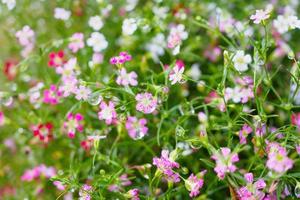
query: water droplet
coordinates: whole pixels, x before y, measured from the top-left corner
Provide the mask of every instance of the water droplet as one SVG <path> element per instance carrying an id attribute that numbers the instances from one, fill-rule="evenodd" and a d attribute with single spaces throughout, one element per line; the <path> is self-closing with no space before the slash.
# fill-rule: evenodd
<path id="1" fill-rule="evenodd" d="M 103 97 L 98 93 L 91 93 L 93 94 L 89 95 L 88 100 L 87 98 L 88 103 L 95 106 L 99 104 L 103 99 Z"/>

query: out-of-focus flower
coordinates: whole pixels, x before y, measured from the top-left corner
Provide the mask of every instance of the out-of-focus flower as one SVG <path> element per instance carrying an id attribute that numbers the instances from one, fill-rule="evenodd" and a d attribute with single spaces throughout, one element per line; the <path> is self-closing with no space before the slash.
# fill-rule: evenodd
<path id="1" fill-rule="evenodd" d="M 245 52 L 241 50 L 237 51 L 232 60 L 233 60 L 235 69 L 241 72 L 243 72 L 247 70 L 248 68 L 248 63 L 249 65 L 252 61 L 252 59 L 250 55 L 248 54 L 245 55 Z"/>
<path id="2" fill-rule="evenodd" d="M 229 148 L 225 147 L 222 148 L 216 152 L 215 152 L 211 158 L 216 161 L 216 166 L 214 169 L 214 170 L 217 174 L 217 175 L 220 179 L 224 179 L 226 173 L 231 173 L 235 172 L 237 168 L 234 164 L 234 163 L 239 161 L 239 158 L 237 153 L 231 153 L 231 151 Z"/>
<path id="3" fill-rule="evenodd" d="M 116 83 L 119 85 L 127 86 L 131 85 L 132 86 L 136 86 L 138 83 L 136 79 L 137 79 L 137 74 L 133 71 L 134 72 L 127 73 L 126 69 L 124 68 L 122 68 L 119 72 L 119 74 L 116 80 Z"/>
<path id="4" fill-rule="evenodd" d="M 247 139 L 247 137 L 252 131 L 252 129 L 249 125 L 245 124 L 244 124 L 242 128 L 239 132 L 240 145 L 241 144 L 246 144 L 247 142 L 246 137 Z"/>
<path id="5" fill-rule="evenodd" d="M 139 195 L 139 190 L 137 189 L 132 189 L 128 191 L 125 196 L 128 198 L 132 200 L 140 200 Z"/>
<path id="6" fill-rule="evenodd" d="M 90 88 L 86 87 L 87 86 L 80 85 L 74 92 L 75 96 L 76 94 L 75 98 L 78 100 L 82 100 L 86 101 L 91 93 L 92 92 Z"/>
<path id="7" fill-rule="evenodd" d="M 25 171 L 21 177 L 21 180 L 29 182 L 39 178 L 42 176 L 48 179 L 49 179 L 56 175 L 56 169 L 53 167 L 47 167 L 46 165 L 42 164 L 37 166 L 32 169 L 29 169 Z"/>
<path id="8" fill-rule="evenodd" d="M 54 9 L 54 18 L 66 21 L 67 20 L 69 19 L 71 15 L 71 11 L 67 10 L 66 9 L 57 7 L 57 8 Z"/>
<path id="9" fill-rule="evenodd" d="M 11 10 L 16 6 L 16 0 L 2 0 L 2 2 L 4 5 L 5 3 L 7 7 L 10 11 Z"/>
<path id="10" fill-rule="evenodd" d="M 103 22 L 101 18 L 102 17 L 96 15 L 96 16 L 89 17 L 91 18 L 89 20 L 88 23 L 91 28 L 93 28 L 94 31 L 99 31 L 103 26 Z"/>
<path id="11" fill-rule="evenodd" d="M 17 37 L 20 44 L 20 45 L 25 46 L 27 46 L 35 42 L 35 32 L 27 25 L 25 26 L 20 30 L 16 32 L 15 36 Z"/>
<path id="12" fill-rule="evenodd" d="M 65 190 L 65 187 L 61 181 L 54 181 L 53 183 L 56 187 L 57 189 L 62 191 Z"/>
<path id="13" fill-rule="evenodd" d="M 59 91 L 61 91 L 64 98 L 65 97 L 66 97 L 76 92 L 77 90 L 77 85 L 78 81 L 74 76 L 70 76 L 72 77 L 64 78 L 62 79 L 62 83 L 59 87 Z"/>
<path id="14" fill-rule="evenodd" d="M 70 113 L 67 116 L 67 121 L 64 122 L 64 127 L 66 130 L 69 137 L 70 138 L 74 138 L 75 136 L 76 130 L 80 132 L 84 131 L 83 130 L 83 126 L 82 122 L 84 119 L 83 115 L 82 115 L 79 113 L 76 114 Z"/>
<path id="15" fill-rule="evenodd" d="M 222 52 L 221 49 L 217 46 L 209 46 L 204 52 L 204 56 L 210 60 L 210 61 L 215 62 L 217 61 L 220 56 Z"/>
<path id="16" fill-rule="evenodd" d="M 125 63 L 126 62 L 131 61 L 132 57 L 131 55 L 126 52 L 121 52 L 120 51 L 119 56 L 115 56 L 110 59 L 110 63 L 114 65 L 120 65 Z"/>
<path id="17" fill-rule="evenodd" d="M 147 120 L 144 118 L 139 119 L 136 117 L 132 116 L 128 116 L 125 127 L 126 127 L 127 130 L 130 137 L 134 139 L 138 139 L 142 138 L 147 134 L 148 130 L 147 126 L 146 128 Z"/>
<path id="18" fill-rule="evenodd" d="M 216 104 L 218 108 L 221 112 L 225 112 L 226 109 L 225 104 L 223 100 L 218 94 L 216 91 L 213 91 L 209 93 L 208 96 L 205 97 L 205 103 L 216 103 Z"/>
<path id="19" fill-rule="evenodd" d="M 105 38 L 104 35 L 98 32 L 93 32 L 90 37 L 89 39 L 88 37 L 87 44 L 88 46 L 92 47 L 94 52 L 99 52 L 107 48 L 108 47 L 108 43 Z"/>
<path id="20" fill-rule="evenodd" d="M 12 59 L 7 59 L 9 60 L 6 60 L 4 64 L 3 71 L 4 75 L 6 76 L 8 80 L 12 81 L 16 77 L 17 73 L 17 68 L 18 70 L 17 64 L 18 64 L 16 60 Z"/>
<path id="21" fill-rule="evenodd" d="M 72 79 L 74 77 L 75 79 L 76 75 L 75 68 L 76 68 L 77 60 L 76 58 L 72 58 L 68 60 L 65 64 L 61 65 L 58 63 L 63 62 L 58 59 L 60 58 L 55 58 L 59 60 L 58 61 L 57 64 L 55 61 L 54 67 L 56 64 L 56 73 L 60 74 L 62 77 L 63 82 L 66 79 Z M 54 57 L 58 57 L 58 53 L 57 55 Z M 54 58 L 53 61 L 55 60 Z"/>
<path id="22" fill-rule="evenodd" d="M 276 173 L 282 174 L 284 173 L 293 167 L 293 160 L 288 157 L 286 149 L 279 144 L 275 142 L 273 142 L 268 144 L 268 159 L 266 165 L 269 169 L 274 171 Z"/>
<path id="23" fill-rule="evenodd" d="M 241 200 L 249 200 L 251 199 L 260 200 L 264 199 L 265 194 L 264 193 L 262 190 L 266 187 L 266 184 L 264 180 L 263 179 L 259 179 L 255 182 L 254 183 L 253 175 L 252 173 L 248 173 L 244 175 L 244 179 L 245 178 L 247 184 L 244 186 L 238 189 L 237 192 Z"/>
<path id="24" fill-rule="evenodd" d="M 154 112 L 157 106 L 157 98 L 152 96 L 152 94 L 147 92 L 145 93 L 141 93 L 137 94 L 135 98 L 137 102 L 136 106 L 136 110 L 137 110 L 146 114 L 150 114 L 150 113 Z"/>
<path id="25" fill-rule="evenodd" d="M 290 29 L 300 28 L 300 21 L 296 16 L 290 15 L 278 15 L 278 17 L 274 20 L 273 25 L 280 34 L 282 34 L 286 32 Z"/>
<path id="26" fill-rule="evenodd" d="M 164 54 L 164 48 L 166 45 L 165 41 L 165 37 L 161 32 L 151 39 L 151 41 L 147 44 L 146 45 L 146 50 L 150 52 L 152 57 L 156 63 L 157 62 L 159 61 L 159 56 L 165 55 Z"/>
<path id="27" fill-rule="evenodd" d="M 256 10 L 256 13 L 250 16 L 250 19 L 253 20 L 253 23 L 258 24 L 267 19 L 270 17 L 270 11 L 271 13 L 272 9 L 267 9 L 265 10 Z"/>
<path id="28" fill-rule="evenodd" d="M 116 123 L 117 119 L 117 114 L 115 110 L 115 106 L 113 102 L 111 101 L 108 102 L 108 105 L 106 102 L 102 101 L 99 107 L 100 107 L 100 111 L 98 112 L 98 116 L 99 120 L 105 120 L 106 124 L 110 125 L 111 124 Z"/>
<path id="29" fill-rule="evenodd" d="M 51 85 L 49 89 L 44 90 L 44 94 L 43 101 L 44 103 L 54 105 L 58 104 L 60 99 L 62 95 L 62 92 L 58 90 L 58 89 L 55 85 Z"/>
<path id="30" fill-rule="evenodd" d="M 49 58 L 48 65 L 50 67 L 58 67 L 63 65 L 65 61 L 64 60 L 64 53 L 61 49 L 61 51 L 59 51 L 56 53 L 57 52 L 52 52 L 49 54 Z"/>
<path id="31" fill-rule="evenodd" d="M 128 19 L 124 19 L 122 26 L 122 33 L 125 35 L 131 35 L 136 31 L 138 26 L 137 25 L 137 20 L 134 18 L 126 18 Z"/>
<path id="32" fill-rule="evenodd" d="M 0 112 L 0 127 L 4 125 L 5 121 L 4 113 L 1 111 Z"/>
<path id="33" fill-rule="evenodd" d="M 182 24 L 180 24 L 176 26 L 171 28 L 171 30 L 167 40 L 168 40 L 167 47 L 171 49 L 173 49 L 173 55 L 177 55 L 180 51 L 180 46 L 183 40 L 186 40 L 188 38 L 188 34 L 185 30 L 185 26 Z"/>
<path id="34" fill-rule="evenodd" d="M 179 173 L 174 172 L 173 169 L 174 168 L 179 168 L 180 165 L 172 159 L 170 155 L 169 157 L 169 151 L 167 150 L 162 150 L 160 158 L 156 157 L 153 158 L 153 165 L 155 165 L 160 172 L 164 174 L 165 178 L 169 181 L 174 182 L 180 182 L 180 178 L 178 174 Z"/>
<path id="35" fill-rule="evenodd" d="M 78 52 L 80 49 L 84 48 L 85 44 L 84 41 L 84 37 L 83 33 L 74 33 L 70 39 L 70 44 L 69 42 L 68 48 L 74 53 Z"/>
<path id="36" fill-rule="evenodd" d="M 172 85 L 176 84 L 177 82 L 180 83 L 182 82 L 183 74 L 185 66 L 184 65 L 183 61 L 179 60 L 177 60 L 174 67 L 173 68 L 169 75 L 169 80 L 170 80 Z"/>
<path id="37" fill-rule="evenodd" d="M 39 140 L 46 144 L 50 142 L 53 138 L 53 124 L 49 122 L 48 123 L 35 125 L 31 126 L 31 131 L 32 129 L 33 133 L 34 136 L 39 138 Z"/>
<path id="38" fill-rule="evenodd" d="M 91 194 L 92 190 L 93 190 L 92 186 L 88 185 L 89 184 L 84 184 L 79 191 L 79 200 L 90 200 L 92 199 Z"/>
<path id="39" fill-rule="evenodd" d="M 300 113 L 293 113 L 291 117 L 291 121 L 293 125 L 297 126 L 298 130 L 300 130 Z"/>

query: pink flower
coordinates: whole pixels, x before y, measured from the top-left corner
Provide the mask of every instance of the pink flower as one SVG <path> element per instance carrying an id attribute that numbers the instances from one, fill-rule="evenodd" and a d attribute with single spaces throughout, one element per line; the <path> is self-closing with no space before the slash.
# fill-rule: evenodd
<path id="1" fill-rule="evenodd" d="M 249 199 L 261 200 L 263 199 L 265 195 L 262 191 L 266 186 L 266 184 L 264 180 L 263 179 L 259 179 L 255 182 L 254 182 L 252 173 L 248 173 L 244 175 L 244 176 L 247 183 L 246 186 L 244 186 L 238 189 L 237 192 L 240 198 L 240 200 L 251 200 Z"/>
<path id="2" fill-rule="evenodd" d="M 78 81 L 76 77 L 70 77 L 62 79 L 62 85 L 59 86 L 59 91 L 61 91 L 64 98 L 65 97 L 66 97 L 76 92 L 77 91 L 77 87 Z"/>
<path id="3" fill-rule="evenodd" d="M 169 75 L 169 80 L 170 80 L 172 85 L 173 85 L 178 82 L 179 83 L 183 82 L 182 81 L 184 69 L 184 65 L 183 61 L 179 60 L 177 60 L 175 65 Z"/>
<path id="4" fill-rule="evenodd" d="M 135 99 L 137 100 L 136 109 L 137 110 L 146 114 L 152 113 L 156 109 L 157 105 L 157 101 L 156 97 L 153 97 L 151 93 L 145 92 L 147 93 L 140 93 L 136 95 Z"/>
<path id="5" fill-rule="evenodd" d="M 84 48 L 85 44 L 84 43 L 84 37 L 83 33 L 74 33 L 70 39 L 70 44 L 69 42 L 68 48 L 74 53 L 75 53 L 79 50 L 83 48 Z"/>
<path id="6" fill-rule="evenodd" d="M 5 120 L 4 113 L 0 111 L 0 127 L 4 125 Z"/>
<path id="7" fill-rule="evenodd" d="M 225 147 L 223 149 L 222 147 L 219 151 L 215 152 L 211 158 L 216 161 L 216 166 L 214 169 L 214 170 L 217 174 L 217 175 L 220 179 L 224 179 L 226 173 L 231 173 L 235 172 L 237 168 L 233 163 L 240 161 L 237 153 L 231 153 L 231 151 L 229 148 Z"/>
<path id="8" fill-rule="evenodd" d="M 83 127 L 82 122 L 84 118 L 80 113 L 75 114 L 69 113 L 67 117 L 67 121 L 64 122 L 64 127 L 66 130 L 69 137 L 69 138 L 73 138 L 75 137 L 76 129 L 78 132 L 82 132 L 83 131 Z"/>
<path id="9" fill-rule="evenodd" d="M 62 191 L 65 190 L 65 186 L 63 185 L 61 181 L 54 181 L 53 184 L 55 185 L 57 189 Z"/>
<path id="10" fill-rule="evenodd" d="M 147 120 L 145 118 L 139 119 L 133 116 L 129 116 L 127 119 L 126 125 L 125 126 L 128 132 L 129 136 L 133 139 L 139 139 L 144 137 L 147 133 L 148 129 L 145 125 L 147 124 Z"/>
<path id="11" fill-rule="evenodd" d="M 292 113 L 291 120 L 293 125 L 297 126 L 298 130 L 300 130 L 300 113 L 294 113 L 293 115 Z"/>
<path id="12" fill-rule="evenodd" d="M 41 177 L 42 176 L 49 179 L 56 175 L 56 171 L 54 167 L 47 167 L 46 165 L 42 164 L 37 166 L 32 169 L 30 169 L 26 170 L 22 176 L 21 175 L 21 180 L 29 182 L 35 179 L 37 179 Z"/>
<path id="13" fill-rule="evenodd" d="M 103 54 L 99 53 L 94 53 L 92 59 L 92 63 L 96 65 L 97 64 L 101 64 L 103 61 Z"/>
<path id="14" fill-rule="evenodd" d="M 153 158 L 153 165 L 155 165 L 160 172 L 164 174 L 167 180 L 173 182 L 180 182 L 180 178 L 178 174 L 179 173 L 174 172 L 173 169 L 174 168 L 179 168 L 179 164 L 172 159 L 174 158 L 169 157 L 169 151 L 167 150 L 162 150 L 160 159 L 157 157 Z"/>
<path id="15" fill-rule="evenodd" d="M 270 15 L 271 10 L 269 9 L 265 10 L 256 10 L 256 13 L 255 14 L 250 16 L 250 19 L 254 21 L 252 22 L 256 24 L 262 23 L 260 22 L 267 19 L 271 16 Z"/>
<path id="16" fill-rule="evenodd" d="M 131 55 L 130 55 L 126 52 L 120 52 L 119 56 L 112 57 L 110 60 L 110 63 L 114 65 L 118 65 L 123 64 L 126 62 L 131 60 L 132 59 Z"/>
<path id="17" fill-rule="evenodd" d="M 293 167 L 293 160 L 290 159 L 287 155 L 286 149 L 279 144 L 274 142 L 268 144 L 268 159 L 266 164 L 269 169 L 274 171 L 275 172 L 280 174 L 284 173 Z"/>
<path id="18" fill-rule="evenodd" d="M 49 58 L 48 65 L 50 67 L 58 67 L 63 65 L 64 61 L 64 53 L 62 50 L 60 51 L 56 53 L 57 52 L 52 52 L 49 54 Z"/>
<path id="19" fill-rule="evenodd" d="M 198 196 L 200 193 L 200 189 L 202 188 L 204 183 L 203 176 L 206 172 L 207 171 L 204 171 L 199 174 L 199 177 L 198 177 L 193 174 L 192 173 L 186 181 L 185 184 L 187 188 L 190 192 L 190 194 L 189 194 L 191 198 L 194 197 Z"/>
<path id="20" fill-rule="evenodd" d="M 188 34 L 185 30 L 185 26 L 181 24 L 178 25 L 171 28 L 170 33 L 167 40 L 168 40 L 167 45 L 168 48 L 173 49 L 173 55 L 175 55 L 179 53 L 180 51 L 180 46 L 183 40 L 186 40 L 188 38 Z"/>
<path id="21" fill-rule="evenodd" d="M 62 92 L 58 90 L 56 86 L 51 84 L 50 89 L 48 89 L 44 90 L 44 94 L 43 101 L 44 103 L 54 105 L 58 104 L 60 97 L 62 96 Z"/>
<path id="22" fill-rule="evenodd" d="M 126 69 L 124 68 L 122 68 L 119 72 L 119 76 L 118 76 L 116 81 L 118 85 L 129 86 L 129 85 L 134 86 L 136 86 L 138 83 L 136 79 L 137 79 L 137 74 L 134 72 L 127 73 Z"/>
<path id="23" fill-rule="evenodd" d="M 53 129 L 53 124 L 49 122 L 48 123 L 36 125 L 31 126 L 31 130 L 33 131 L 33 135 L 36 137 L 38 137 L 40 141 L 44 142 L 46 144 L 50 142 L 53 138 L 53 133 L 52 135 Z"/>
<path id="24" fill-rule="evenodd" d="M 110 125 L 111 124 L 116 123 L 117 119 L 117 114 L 115 110 L 115 106 L 113 102 L 111 101 L 109 101 L 108 105 L 106 102 L 102 101 L 100 105 L 100 111 L 98 112 L 98 116 L 99 120 L 105 120 L 106 124 Z"/>
<path id="25" fill-rule="evenodd" d="M 91 197 L 91 193 L 93 189 L 92 186 L 91 186 L 87 184 L 86 184 L 82 186 L 79 192 L 79 200 L 89 200 L 93 199 Z"/>
<path id="26" fill-rule="evenodd" d="M 126 197 L 131 199 L 132 200 L 140 200 L 139 195 L 139 190 L 137 189 L 132 189 L 128 191 L 126 195 Z"/>
<path id="27" fill-rule="evenodd" d="M 252 129 L 249 125 L 245 124 L 244 124 L 242 128 L 239 132 L 240 145 L 241 144 L 246 144 L 247 142 L 246 137 L 247 139 L 247 137 L 252 131 Z"/>
<path id="28" fill-rule="evenodd" d="M 77 77 L 76 76 L 75 68 L 77 63 L 77 59 L 76 58 L 72 58 L 67 61 L 67 62 L 63 64 L 63 66 L 61 65 L 57 66 L 56 69 L 56 73 L 61 75 L 63 80 L 66 79 L 73 77 Z"/>
<path id="29" fill-rule="evenodd" d="M 25 47 L 27 46 L 31 46 L 35 41 L 35 32 L 27 25 L 23 27 L 21 31 L 20 29 L 15 35 L 18 39 L 20 44 L 21 45 Z"/>
<path id="30" fill-rule="evenodd" d="M 218 94 L 216 91 L 213 91 L 209 93 L 207 97 L 206 95 L 204 102 L 205 101 L 206 104 L 215 103 L 216 103 L 217 108 L 222 112 L 225 112 L 226 109 L 225 104 L 223 100 Z"/>
<path id="31" fill-rule="evenodd" d="M 91 90 L 89 88 L 82 85 L 81 85 L 73 92 L 77 95 L 74 97 L 78 100 L 82 100 L 86 101 L 91 93 Z"/>

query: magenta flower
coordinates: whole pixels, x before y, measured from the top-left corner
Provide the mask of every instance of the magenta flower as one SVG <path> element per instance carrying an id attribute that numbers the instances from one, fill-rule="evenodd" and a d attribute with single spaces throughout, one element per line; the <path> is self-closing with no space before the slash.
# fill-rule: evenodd
<path id="1" fill-rule="evenodd" d="M 199 177 L 195 176 L 197 175 L 191 174 L 189 177 L 185 182 L 185 184 L 187 188 L 190 191 L 189 195 L 191 198 L 194 197 L 198 196 L 200 193 L 200 189 L 202 188 L 204 183 L 203 176 L 206 172 L 207 171 L 204 171 L 199 174 Z"/>
<path id="2" fill-rule="evenodd" d="M 115 110 L 115 106 L 113 102 L 111 101 L 109 101 L 108 105 L 106 102 L 102 101 L 100 105 L 100 111 L 98 112 L 98 116 L 99 120 L 105 120 L 106 124 L 110 125 L 111 124 L 116 123 L 117 119 L 117 114 Z"/>
<path id="3" fill-rule="evenodd" d="M 162 150 L 160 159 L 157 157 L 153 158 L 153 165 L 155 165 L 160 172 L 164 174 L 165 178 L 169 181 L 174 182 L 180 182 L 180 179 L 179 174 L 173 171 L 173 168 L 179 168 L 180 165 L 176 162 L 172 159 L 174 158 L 169 157 L 169 151 L 167 150 Z"/>
<path id="4" fill-rule="evenodd" d="M 294 113 L 293 115 L 292 113 L 291 120 L 292 124 L 296 126 L 297 126 L 298 130 L 300 130 L 300 113 Z"/>
<path id="5" fill-rule="evenodd" d="M 252 129 L 249 125 L 245 124 L 244 124 L 242 128 L 239 132 L 240 145 L 241 144 L 246 144 L 247 142 L 246 137 L 247 139 L 247 137 L 252 131 Z"/>
<path id="6" fill-rule="evenodd" d="M 223 149 L 222 147 L 219 151 L 215 152 L 211 158 L 216 161 L 216 166 L 214 169 L 214 170 L 217 174 L 217 175 L 220 179 L 224 179 L 226 173 L 231 173 L 235 172 L 237 168 L 233 163 L 240 161 L 237 153 L 231 153 L 231 151 L 229 148 L 225 147 Z"/>
<path id="7" fill-rule="evenodd" d="M 135 188 L 136 189 L 132 189 L 127 192 L 126 197 L 132 200 L 140 200 L 139 195 L 139 190 Z"/>
<path id="8" fill-rule="evenodd" d="M 61 96 L 62 96 L 62 92 L 58 90 L 56 86 L 51 84 L 50 89 L 48 89 L 44 90 L 44 94 L 43 101 L 44 103 L 54 105 L 58 104 L 59 101 Z"/>
<path id="9" fill-rule="evenodd" d="M 84 48 L 85 44 L 84 43 L 84 37 L 83 33 L 74 33 L 70 39 L 70 44 L 69 42 L 68 48 L 74 53 L 79 52 L 77 51 L 81 49 Z"/>
<path id="10" fill-rule="evenodd" d="M 248 173 L 244 175 L 244 176 L 247 183 L 246 186 L 244 186 L 238 189 L 237 191 L 238 195 L 240 198 L 240 200 L 251 200 L 249 199 L 261 200 L 263 199 L 265 195 L 262 191 L 266 186 L 266 184 L 264 180 L 263 179 L 259 179 L 255 182 L 254 182 L 252 173 Z"/>
<path id="11" fill-rule="evenodd" d="M 153 97 L 151 93 L 145 92 L 147 93 L 140 93 L 136 95 L 135 99 L 137 100 L 136 109 L 137 110 L 146 114 L 150 114 L 150 113 L 154 112 L 157 106 L 157 101 L 156 97 Z"/>
<path id="12" fill-rule="evenodd" d="M 56 175 L 56 171 L 54 167 L 47 167 L 46 165 L 42 164 L 32 168 L 34 169 L 29 169 L 25 171 L 23 175 L 21 176 L 21 180 L 29 182 L 35 179 L 37 179 L 41 177 L 45 177 L 45 178 L 49 179 L 55 176 Z"/>
<path id="13" fill-rule="evenodd" d="M 134 72 L 127 73 L 126 69 L 124 68 L 122 68 L 119 72 L 119 74 L 116 80 L 117 84 L 120 85 L 127 86 L 131 85 L 132 86 L 136 86 L 138 83 L 136 79 L 137 79 L 137 74 Z"/>
<path id="14" fill-rule="evenodd" d="M 82 132 L 83 131 L 83 127 L 82 122 L 84 118 L 80 113 L 75 114 L 69 113 L 67 117 L 67 121 L 65 122 L 64 123 L 64 127 L 66 130 L 69 137 L 69 138 L 73 138 L 75 137 L 76 129 L 78 132 Z"/>
<path id="15" fill-rule="evenodd" d="M 0 127 L 4 125 L 5 120 L 4 113 L 0 111 Z"/>
<path id="16" fill-rule="evenodd" d="M 84 184 L 81 188 L 79 192 L 79 200 L 89 200 L 93 199 L 91 197 L 92 188 L 93 190 L 92 186 L 88 185 L 89 184 Z"/>
<path id="17" fill-rule="evenodd" d="M 62 191 L 65 190 L 65 187 L 61 181 L 54 181 L 53 183 L 56 187 L 57 189 Z"/>
<path id="18" fill-rule="evenodd" d="M 131 55 L 130 55 L 126 52 L 120 52 L 119 56 L 112 57 L 110 60 L 110 63 L 114 65 L 118 65 L 123 64 L 126 62 L 131 60 L 132 59 Z"/>
<path id="19" fill-rule="evenodd" d="M 266 164 L 269 169 L 274 171 L 275 172 L 280 174 L 284 173 L 293 167 L 293 160 L 288 157 L 286 149 L 279 144 L 274 142 L 273 143 L 269 143 L 267 148 L 268 154 L 268 159 Z"/>
<path id="20" fill-rule="evenodd" d="M 133 116 L 129 116 L 127 119 L 125 126 L 128 132 L 129 136 L 133 139 L 138 139 L 142 138 L 147 134 L 148 130 L 147 126 L 146 128 L 147 120 L 145 118 L 139 119 Z"/>
<path id="21" fill-rule="evenodd" d="M 172 85 L 176 84 L 177 82 L 180 83 L 182 82 L 183 74 L 185 65 L 184 67 L 184 65 L 183 61 L 179 60 L 177 60 L 175 65 L 169 75 L 169 80 L 170 80 Z"/>

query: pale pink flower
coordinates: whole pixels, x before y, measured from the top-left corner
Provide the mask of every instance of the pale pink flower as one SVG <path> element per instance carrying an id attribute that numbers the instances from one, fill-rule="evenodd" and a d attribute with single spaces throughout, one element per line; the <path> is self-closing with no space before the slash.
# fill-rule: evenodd
<path id="1" fill-rule="evenodd" d="M 136 79 L 137 79 L 137 74 L 134 72 L 127 73 L 126 69 L 124 68 L 122 68 L 119 72 L 119 74 L 116 81 L 118 85 L 129 86 L 129 85 L 134 86 L 136 86 L 138 83 Z"/>
<path id="2" fill-rule="evenodd" d="M 189 196 L 192 198 L 198 196 L 200 194 L 200 190 L 203 186 L 204 182 L 203 177 L 206 172 L 207 171 L 204 171 L 202 172 L 197 176 L 193 174 L 191 174 L 187 180 L 186 179 L 185 184 L 188 190 L 190 191 Z"/>
<path id="3" fill-rule="evenodd" d="M 157 98 L 152 96 L 152 94 L 147 92 L 145 93 L 140 93 L 136 95 L 135 99 L 137 100 L 136 109 L 137 110 L 146 114 L 150 114 L 150 113 L 154 112 L 157 106 Z"/>
<path id="4" fill-rule="evenodd" d="M 117 119 L 117 114 L 115 110 L 115 106 L 113 102 L 111 101 L 108 102 L 108 105 L 106 102 L 102 101 L 99 107 L 100 107 L 100 111 L 98 112 L 98 116 L 99 120 L 105 120 L 106 124 L 110 125 L 111 124 L 116 123 Z"/>
<path id="5" fill-rule="evenodd" d="M 246 144 L 247 142 L 246 137 L 247 139 L 247 137 L 252 131 L 252 129 L 249 125 L 245 124 L 244 124 L 242 128 L 239 132 L 240 145 L 241 144 Z"/>
<path id="6" fill-rule="evenodd" d="M 64 97 L 66 97 L 76 92 L 77 88 L 78 80 L 77 81 L 76 77 L 70 77 L 62 79 L 62 85 L 59 86 L 59 91 L 61 91 L 62 92 Z"/>
<path id="7" fill-rule="evenodd" d="M 250 16 L 250 19 L 254 21 L 252 22 L 256 24 L 262 23 L 260 22 L 267 19 L 271 16 L 270 15 L 271 10 L 266 9 L 268 10 L 256 10 L 256 13 Z"/>
<path id="8" fill-rule="evenodd" d="M 65 190 L 65 187 L 61 181 L 54 181 L 53 183 L 56 187 L 57 189 L 62 191 Z"/>
<path id="9" fill-rule="evenodd" d="M 61 75 L 62 77 L 62 79 L 73 78 L 71 77 L 76 77 L 76 75 L 75 68 L 77 63 L 77 59 L 76 58 L 72 58 L 70 59 L 62 66 L 58 66 L 56 69 L 56 73 Z"/>
<path id="10" fill-rule="evenodd" d="M 91 186 L 87 184 L 83 185 L 79 191 L 79 200 L 89 200 L 93 199 L 91 197 L 91 193 L 93 189 L 92 186 Z"/>
<path id="11" fill-rule="evenodd" d="M 77 51 L 85 47 L 84 38 L 84 37 L 83 33 L 74 33 L 70 39 L 70 44 L 69 42 L 68 48 L 74 53 L 79 52 Z"/>
<path id="12" fill-rule="evenodd" d="M 20 44 L 21 45 L 24 47 L 35 43 L 35 32 L 27 25 L 25 26 L 20 30 L 16 32 L 15 36 L 17 37 Z"/>
<path id="13" fill-rule="evenodd" d="M 184 67 L 185 67 L 183 62 L 181 60 L 177 60 L 174 67 L 173 68 L 169 75 L 169 80 L 170 80 L 172 85 L 176 84 L 177 82 L 180 83 L 182 82 L 183 77 Z"/>
<path id="14" fill-rule="evenodd" d="M 147 120 L 144 118 L 139 119 L 136 117 L 132 116 L 128 116 L 125 126 L 127 130 L 130 137 L 134 139 L 138 139 L 142 138 L 147 134 L 148 130 L 147 126 L 146 128 Z"/>
<path id="15" fill-rule="evenodd" d="M 78 100 L 82 100 L 86 101 L 91 93 L 92 92 L 89 88 L 82 85 L 80 85 L 74 92 L 76 96 L 74 97 Z"/>
<path id="16" fill-rule="evenodd" d="M 211 158 L 216 161 L 216 166 L 214 169 L 214 170 L 217 174 L 217 175 L 220 179 L 224 179 L 226 173 L 231 173 L 235 172 L 237 168 L 234 164 L 234 163 L 239 161 L 239 158 L 237 153 L 231 153 L 231 151 L 229 148 L 225 147 L 224 147 L 219 150 L 220 151 L 215 152 Z"/>
<path id="17" fill-rule="evenodd" d="M 261 200 L 264 198 L 265 194 L 262 190 L 266 187 L 266 184 L 264 180 L 263 179 L 259 179 L 255 182 L 254 183 L 253 175 L 252 173 L 248 173 L 244 175 L 244 179 L 245 178 L 247 184 L 237 190 L 237 194 L 239 195 L 240 199 L 241 200 L 249 200 L 253 199 L 257 200 Z"/>
<path id="18" fill-rule="evenodd" d="M 64 127 L 67 132 L 67 133 L 70 138 L 74 138 L 75 137 L 76 129 L 78 132 L 82 132 L 83 130 L 83 126 L 82 122 L 84 118 L 80 113 L 75 114 L 71 113 L 69 113 L 67 117 L 67 121 L 64 122 Z"/>
<path id="19" fill-rule="evenodd" d="M 183 24 L 179 24 L 179 25 L 172 27 L 171 28 L 170 33 L 167 40 L 168 40 L 167 45 L 168 48 L 173 49 L 173 55 L 175 55 L 179 53 L 180 51 L 180 46 L 183 40 L 186 40 L 188 38 L 188 34 L 185 30 L 185 26 Z"/>

